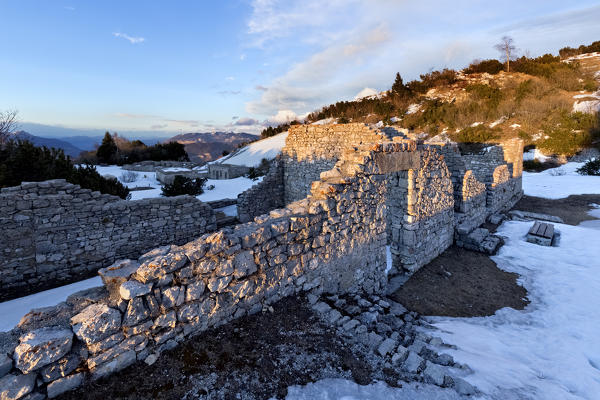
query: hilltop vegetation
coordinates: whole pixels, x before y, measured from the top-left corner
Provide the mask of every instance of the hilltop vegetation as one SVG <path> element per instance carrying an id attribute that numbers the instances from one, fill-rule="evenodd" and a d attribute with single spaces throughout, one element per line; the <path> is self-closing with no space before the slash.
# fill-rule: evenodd
<path id="1" fill-rule="evenodd" d="M 574 110 L 574 96 L 595 98 L 594 92 L 598 90 L 600 73 L 581 66 L 577 59 L 564 60 L 568 56 L 593 51 L 600 51 L 600 41 L 576 49 L 562 48 L 559 56 L 547 54 L 534 58 L 523 56 L 510 61 L 510 73 L 505 72 L 507 64 L 495 59 L 475 61 L 461 71 L 446 69 L 422 74 L 419 79 L 404 83 L 399 72 L 391 89 L 378 95 L 352 101 L 341 101 L 324 107 L 309 114 L 304 123 L 311 123 L 328 118 L 336 119 L 338 123 L 353 122 L 382 123 L 406 129 L 425 138 L 438 135 L 462 142 L 487 142 L 516 137 L 524 139 L 526 145 L 534 145 L 548 153 L 572 155 L 582 148 L 600 144 L 600 125 L 597 113 L 584 113 Z M 285 125 L 263 131 L 263 135 L 286 130 Z"/>
<path id="2" fill-rule="evenodd" d="M 152 146 L 148 146 L 139 140 L 132 141 L 120 136 L 116 133 L 112 135 L 107 131 L 101 144 L 96 150 L 83 153 L 80 157 L 82 161 L 94 164 L 102 163 L 105 164 L 115 164 L 120 165 L 148 160 L 157 161 L 173 160 L 176 161 L 189 161 L 189 157 L 185 150 L 184 145 L 173 141 L 166 143 L 159 143 Z"/>

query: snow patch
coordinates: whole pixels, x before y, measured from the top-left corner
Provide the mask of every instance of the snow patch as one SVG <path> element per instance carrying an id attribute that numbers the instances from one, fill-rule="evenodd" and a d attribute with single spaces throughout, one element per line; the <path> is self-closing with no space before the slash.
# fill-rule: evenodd
<path id="1" fill-rule="evenodd" d="M 272 160 L 280 153 L 285 144 L 288 132 L 284 132 L 274 136 L 251 143 L 229 155 L 221 158 L 212 163 L 220 163 L 244 166 L 249 167 L 258 167 L 263 159 Z"/>
<path id="2" fill-rule="evenodd" d="M 409 105 L 409 106 L 407 110 L 406 114 L 411 114 L 415 113 L 421 109 L 421 104 L 416 103 Z"/>
<path id="3" fill-rule="evenodd" d="M 440 317 L 430 318 L 444 342 L 458 347 L 448 351 L 457 362 L 467 364 L 475 373 L 464 378 L 493 399 L 594 399 L 600 392 L 600 376 L 597 367 L 600 363 L 600 337 L 598 333 L 600 317 L 600 261 L 597 244 L 600 240 L 600 231 L 586 227 L 555 224 L 555 228 L 561 233 L 560 246 L 546 247 L 525 242 L 524 237 L 533 223 L 511 221 L 503 224 L 496 233 L 506 238 L 506 243 L 493 259 L 501 269 L 521 275 L 519 283 L 526 287 L 531 304 L 521 311 L 505 307 L 489 317 L 469 318 L 452 318 Z M 555 185 L 560 186 L 559 177 L 553 177 Z M 579 190 L 588 192 L 583 184 Z"/>
<path id="4" fill-rule="evenodd" d="M 101 278 L 98 276 L 93 278 L 52 289 L 0 303 L 0 331 L 3 332 L 13 329 L 19 322 L 23 316 L 33 309 L 52 306 L 66 300 L 68 296 L 79 291 L 103 285 Z"/>
<path id="5" fill-rule="evenodd" d="M 387 400 L 396 399 L 415 400 L 419 399 L 438 400 L 452 400 L 462 398 L 453 390 L 440 388 L 433 385 L 412 382 L 408 383 L 402 382 L 402 387 L 397 388 L 388 386 L 386 383 L 380 381 L 364 386 L 359 385 L 351 381 L 343 379 L 325 379 L 302 386 L 292 386 L 288 388 L 288 394 L 285 400 Z"/>
<path id="6" fill-rule="evenodd" d="M 376 96 L 377 96 L 378 92 L 374 89 L 372 88 L 366 87 L 360 91 L 354 98 L 354 100 L 358 100 L 369 97 Z"/>
<path id="7" fill-rule="evenodd" d="M 569 162 L 557 168 L 550 169 L 537 173 L 523 172 L 523 190 L 526 195 L 531 196 L 553 199 L 565 198 L 571 195 L 584 194 L 600 194 L 600 176 L 587 176 L 578 174 L 576 170 L 585 164 L 583 163 Z M 560 172 L 555 171 L 560 169 Z"/>

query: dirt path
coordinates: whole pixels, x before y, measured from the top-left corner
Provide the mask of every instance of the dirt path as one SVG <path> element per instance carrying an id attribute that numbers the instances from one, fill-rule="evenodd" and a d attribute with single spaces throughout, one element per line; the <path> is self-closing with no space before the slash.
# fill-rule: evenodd
<path id="1" fill-rule="evenodd" d="M 600 204 L 600 195 L 587 195 L 572 195 L 563 199 L 548 199 L 536 197 L 525 196 L 515 205 L 514 209 L 518 210 L 548 214 L 557 216 L 563 219 L 567 224 L 574 225 L 578 225 L 583 221 L 596 219 L 587 213 L 593 208 L 590 205 L 591 203 Z"/>
<path id="2" fill-rule="evenodd" d="M 408 309 L 424 315 L 439 316 L 467 317 L 492 315 L 499 309 L 503 307 L 511 307 L 517 309 L 523 309 L 528 303 L 526 290 L 516 282 L 518 275 L 500 270 L 488 256 L 475 252 L 452 246 L 430 263 L 420 269 L 398 290 L 390 297 L 404 305 Z"/>

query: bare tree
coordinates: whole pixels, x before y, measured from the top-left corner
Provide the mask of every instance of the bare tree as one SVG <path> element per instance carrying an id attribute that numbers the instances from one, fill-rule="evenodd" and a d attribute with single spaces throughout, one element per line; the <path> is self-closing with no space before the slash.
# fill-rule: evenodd
<path id="1" fill-rule="evenodd" d="M 511 58 L 514 54 L 517 49 L 514 45 L 514 41 L 512 37 L 508 36 L 503 36 L 500 43 L 499 43 L 494 46 L 502 55 L 506 60 L 507 72 L 510 72 L 510 62 Z"/>
<path id="2" fill-rule="evenodd" d="M 5 142 L 8 136 L 16 130 L 18 126 L 17 119 L 18 111 L 14 110 L 9 110 L 5 111 L 0 111 L 0 144 Z"/>

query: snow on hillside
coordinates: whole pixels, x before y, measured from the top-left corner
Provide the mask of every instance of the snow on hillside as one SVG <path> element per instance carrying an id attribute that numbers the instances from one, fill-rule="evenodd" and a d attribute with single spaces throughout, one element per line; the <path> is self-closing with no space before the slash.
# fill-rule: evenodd
<path id="1" fill-rule="evenodd" d="M 277 135 L 251 143 L 229 155 L 221 158 L 212 163 L 220 163 L 252 167 L 260 166 L 262 159 L 270 160 L 275 158 L 281 151 L 285 144 L 288 132 L 284 132 Z"/>
<path id="2" fill-rule="evenodd" d="M 574 194 L 600 194 L 600 176 L 581 176 L 575 171 L 585 163 L 581 163 L 570 162 L 557 168 L 552 168 L 539 173 L 523 172 L 523 187 L 525 195 L 553 199 L 564 198 Z"/>

